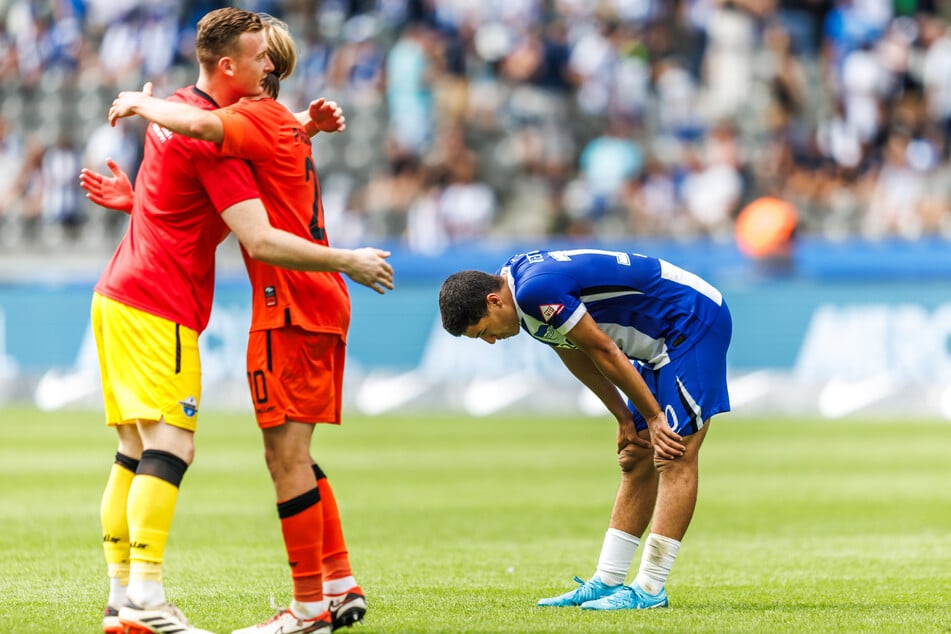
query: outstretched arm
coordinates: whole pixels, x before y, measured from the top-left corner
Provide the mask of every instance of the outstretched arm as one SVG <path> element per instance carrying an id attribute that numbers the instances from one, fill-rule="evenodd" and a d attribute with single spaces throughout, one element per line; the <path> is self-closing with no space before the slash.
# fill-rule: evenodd
<path id="1" fill-rule="evenodd" d="M 346 127 L 346 121 L 342 110 L 336 102 L 321 98 L 311 102 L 307 111 L 303 111 L 293 114 L 298 121 L 302 125 L 309 136 L 314 136 L 319 132 L 342 132 Z"/>
<path id="2" fill-rule="evenodd" d="M 111 178 L 86 168 L 82 169 L 80 175 L 80 186 L 87 192 L 86 196 L 90 201 L 103 207 L 127 213 L 131 212 L 133 205 L 133 190 L 132 185 L 128 177 L 120 167 L 111 158 L 107 158 L 106 163 L 113 175 Z"/>
<path id="3" fill-rule="evenodd" d="M 664 412 L 638 372 L 634 368 L 630 360 L 623 354 L 614 341 L 598 328 L 596 323 L 590 315 L 586 314 L 568 334 L 568 339 L 587 355 L 599 372 L 629 398 L 638 411 L 647 421 L 655 453 L 664 458 L 672 459 L 683 454 L 686 449 L 682 437 L 671 429 Z"/>
<path id="4" fill-rule="evenodd" d="M 390 252 L 368 247 L 354 250 L 327 247 L 271 226 L 261 199 L 250 199 L 233 205 L 222 212 L 221 217 L 233 232 L 251 257 L 269 264 L 293 270 L 311 271 L 342 272 L 356 282 L 366 286 L 381 294 L 393 289 L 393 269 L 386 259 L 390 256 Z"/>
<path id="5" fill-rule="evenodd" d="M 220 119 L 209 112 L 187 104 L 172 102 L 152 97 L 152 83 L 147 81 L 142 91 L 121 91 L 112 104 L 108 116 L 110 123 L 114 126 L 119 118 L 137 115 L 179 134 L 220 144 L 224 137 L 224 130 Z M 314 136 L 319 132 L 341 132 L 346 129 L 346 120 L 342 110 L 336 102 L 321 98 L 311 102 L 307 110 L 295 113 L 295 117 L 310 136 Z"/>
<path id="6" fill-rule="evenodd" d="M 220 119 L 209 111 L 186 104 L 169 101 L 152 97 L 152 83 L 147 81 L 142 91 L 122 91 L 113 102 L 108 115 L 110 124 L 114 126 L 119 118 L 138 115 L 174 132 L 190 137 L 221 144 L 224 137 L 224 130 Z"/>

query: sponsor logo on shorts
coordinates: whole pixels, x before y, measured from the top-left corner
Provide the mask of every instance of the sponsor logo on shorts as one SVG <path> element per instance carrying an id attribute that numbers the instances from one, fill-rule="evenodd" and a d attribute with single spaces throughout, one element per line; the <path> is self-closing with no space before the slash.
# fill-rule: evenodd
<path id="1" fill-rule="evenodd" d="M 194 417 L 198 411 L 198 406 L 197 401 L 194 396 L 189 396 L 178 403 L 181 405 L 184 415 L 188 417 Z"/>

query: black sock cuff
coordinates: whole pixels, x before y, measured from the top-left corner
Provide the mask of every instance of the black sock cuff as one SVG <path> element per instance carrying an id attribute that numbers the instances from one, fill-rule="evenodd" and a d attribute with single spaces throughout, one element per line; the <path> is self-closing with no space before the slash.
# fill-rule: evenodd
<path id="1" fill-rule="evenodd" d="M 326 479 L 326 475 L 323 471 L 318 464 L 314 463 L 312 466 L 315 476 L 316 480 L 319 481 L 322 479 Z"/>
<path id="2" fill-rule="evenodd" d="M 188 466 L 186 462 L 174 454 L 165 451 L 149 449 L 143 452 L 136 475 L 151 475 L 167 482 L 178 488 Z"/>
<path id="3" fill-rule="evenodd" d="M 115 456 L 115 463 L 133 473 L 136 472 L 140 461 L 124 454 L 117 452 Z"/>
<path id="4" fill-rule="evenodd" d="M 280 519 L 284 519 L 300 513 L 315 505 L 321 501 L 319 489 L 315 488 L 287 501 L 278 503 L 277 507 Z"/>

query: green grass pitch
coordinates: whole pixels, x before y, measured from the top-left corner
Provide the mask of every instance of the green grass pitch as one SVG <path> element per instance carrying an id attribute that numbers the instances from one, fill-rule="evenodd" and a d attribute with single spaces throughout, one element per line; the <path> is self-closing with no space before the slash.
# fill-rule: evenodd
<path id="1" fill-rule="evenodd" d="M 671 609 L 642 612 L 597 613 L 534 607 L 537 598 L 569 590 L 573 574 L 586 578 L 593 573 L 617 482 L 613 420 L 525 414 L 473 419 L 454 414 L 365 418 L 349 414 L 342 428 L 318 428 L 313 449 L 336 489 L 356 575 L 367 593 L 370 610 L 358 634 L 390 632 L 951 632 L 951 424 L 946 422 L 762 420 L 729 415 L 715 419 L 701 455 L 700 502 L 668 585 Z M 98 631 L 107 588 L 99 538 L 98 505 L 115 444 L 99 413 L 6 408 L 0 414 L 0 633 L 93 633 Z M 203 413 L 195 463 L 185 477 L 167 554 L 165 582 L 168 595 L 198 626 L 222 633 L 269 617 L 269 596 L 286 605 L 291 592 L 271 487 L 264 465 L 258 432 L 250 415 Z"/>

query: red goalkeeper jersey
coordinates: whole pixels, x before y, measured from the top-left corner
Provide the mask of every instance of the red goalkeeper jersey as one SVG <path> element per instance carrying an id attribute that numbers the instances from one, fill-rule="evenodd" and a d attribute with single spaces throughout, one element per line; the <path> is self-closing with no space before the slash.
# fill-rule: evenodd
<path id="1" fill-rule="evenodd" d="M 216 113 L 224 125 L 224 139 L 220 148 L 222 155 L 248 159 L 252 164 L 254 176 L 272 226 L 328 246 L 318 179 L 314 165 L 310 138 L 290 111 L 274 99 L 244 100 Z M 264 330 L 293 325 L 312 332 L 336 333 L 345 338 L 350 320 L 350 301 L 345 281 L 339 273 L 291 271 L 254 260 L 244 254 L 253 293 L 251 330 Z"/>
<path id="2" fill-rule="evenodd" d="M 233 204 L 259 196 L 251 171 L 245 162 L 221 157 L 214 144 L 177 135 L 155 124 L 150 124 L 147 129 L 143 159 L 135 182 L 133 207 L 128 230 L 94 289 L 100 294 L 130 306 L 201 332 L 207 325 L 213 301 L 215 249 L 229 231 L 219 214 Z M 168 99 L 212 110 L 218 107 L 208 95 L 191 86 L 179 90 Z"/>

